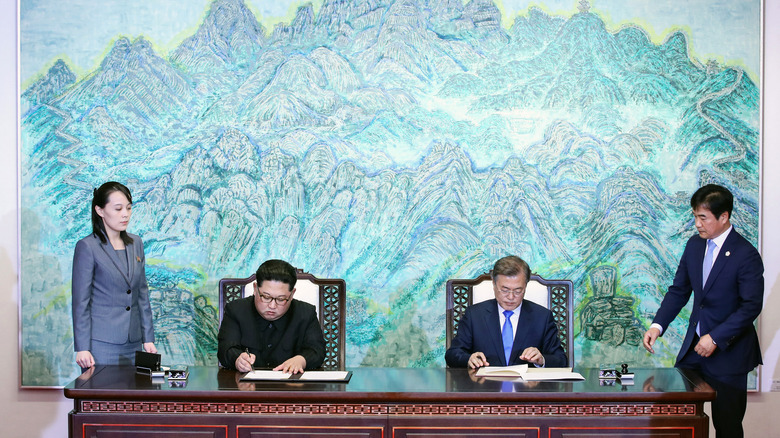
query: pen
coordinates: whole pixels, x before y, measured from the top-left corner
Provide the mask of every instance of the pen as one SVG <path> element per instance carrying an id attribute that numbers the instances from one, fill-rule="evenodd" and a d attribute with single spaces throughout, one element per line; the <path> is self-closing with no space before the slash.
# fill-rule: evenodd
<path id="1" fill-rule="evenodd" d="M 248 347 L 246 347 L 245 346 L 244 351 L 248 356 L 251 356 L 251 354 Z M 252 363 L 249 365 L 251 366 L 251 370 L 254 371 L 254 364 Z"/>

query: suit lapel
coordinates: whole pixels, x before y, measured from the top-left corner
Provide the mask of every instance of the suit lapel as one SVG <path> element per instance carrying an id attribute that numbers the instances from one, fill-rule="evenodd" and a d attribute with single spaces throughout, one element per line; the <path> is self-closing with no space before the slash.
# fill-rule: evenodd
<path id="1" fill-rule="evenodd" d="M 703 290 L 704 287 L 703 282 L 703 263 L 705 255 L 706 239 L 698 238 L 692 244 L 693 249 L 692 252 L 692 258 L 691 263 L 694 265 L 688 270 L 691 274 L 690 278 L 692 289 L 697 290 Z"/>
<path id="2" fill-rule="evenodd" d="M 136 246 L 134 242 L 126 245 L 126 251 L 128 271 L 128 275 L 127 279 L 129 285 L 131 285 L 131 281 L 134 277 L 135 270 L 137 265 L 136 262 L 136 256 L 135 252 Z"/>
<path id="3" fill-rule="evenodd" d="M 736 230 L 732 228 L 731 232 L 730 232 L 719 251 L 716 259 L 709 274 L 706 285 L 704 285 L 703 292 L 706 293 L 711 289 L 716 280 L 718 275 L 730 260 L 731 251 L 733 250 L 734 244 L 737 238 Z"/>
<path id="4" fill-rule="evenodd" d="M 494 299 L 491 306 L 487 306 L 485 318 L 483 320 L 485 325 L 482 332 L 487 333 L 494 345 L 494 350 L 500 353 L 498 355 L 501 359 L 503 364 L 507 366 L 504 356 L 503 342 L 501 337 L 500 322 L 498 314 L 498 305 L 496 300 Z"/>
<path id="5" fill-rule="evenodd" d="M 128 286 L 131 286 L 130 277 L 126 276 L 125 269 L 121 268 L 120 263 L 124 263 L 119 257 L 116 252 L 111 245 L 109 241 L 106 241 L 106 243 L 100 243 L 100 246 L 122 278 L 125 280 Z M 126 245 L 126 254 L 129 258 L 132 251 L 130 245 Z M 132 266 L 132 263 L 129 264 Z"/>

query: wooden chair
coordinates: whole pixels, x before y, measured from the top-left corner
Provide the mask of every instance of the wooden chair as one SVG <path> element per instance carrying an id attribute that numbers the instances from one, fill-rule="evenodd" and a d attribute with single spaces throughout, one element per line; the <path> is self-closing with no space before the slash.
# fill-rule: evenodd
<path id="1" fill-rule="evenodd" d="M 297 269 L 297 279 L 294 298 L 311 304 L 315 306 L 322 329 L 326 344 L 326 356 L 322 368 L 328 370 L 344 370 L 345 364 L 345 312 L 346 282 L 341 279 L 321 279 Z M 219 321 L 221 325 L 225 305 L 235 300 L 250 296 L 254 294 L 255 273 L 247 278 L 224 278 L 219 281 Z"/>
<path id="2" fill-rule="evenodd" d="M 532 274 L 527 286 L 524 299 L 541 305 L 551 310 L 558 329 L 559 336 L 563 349 L 567 355 L 570 367 L 574 365 L 573 331 L 573 283 L 569 280 L 547 280 L 536 274 Z M 480 275 L 475 279 L 450 279 L 446 285 L 447 300 L 446 343 L 448 349 L 457 331 L 458 324 L 467 307 L 486 300 L 494 298 L 492 279 L 490 273 Z"/>

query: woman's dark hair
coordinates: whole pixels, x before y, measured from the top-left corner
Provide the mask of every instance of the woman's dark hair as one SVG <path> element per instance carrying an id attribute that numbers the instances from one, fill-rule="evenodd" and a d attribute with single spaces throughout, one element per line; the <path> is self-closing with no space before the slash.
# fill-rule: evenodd
<path id="1" fill-rule="evenodd" d="M 98 188 L 93 190 L 93 197 L 91 209 L 91 213 L 93 233 L 100 239 L 102 243 L 106 243 L 107 238 L 102 217 L 98 215 L 95 207 L 105 208 L 109 200 L 109 196 L 113 193 L 118 191 L 122 193 L 127 197 L 128 201 L 132 204 L 132 197 L 128 188 L 119 182 L 110 181 L 103 184 Z M 124 231 L 120 231 L 120 237 L 125 244 L 131 244 L 134 240 Z"/>

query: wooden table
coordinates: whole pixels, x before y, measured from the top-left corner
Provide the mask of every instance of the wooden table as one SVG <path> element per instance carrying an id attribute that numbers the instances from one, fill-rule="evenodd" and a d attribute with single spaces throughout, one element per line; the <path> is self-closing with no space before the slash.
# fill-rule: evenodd
<path id="1" fill-rule="evenodd" d="M 70 437 L 147 437 L 165 433 L 178 437 L 351 437 L 395 438 L 476 436 L 483 437 L 618 437 L 708 437 L 708 419 L 703 410 L 704 403 L 715 398 L 714 390 L 697 376 L 674 369 L 636 369 L 633 386 L 612 381 L 611 387 L 598 380 L 598 369 L 578 369 L 587 380 L 572 382 L 524 382 L 514 383 L 477 379 L 465 369 L 424 368 L 353 368 L 350 383 L 274 382 L 239 382 L 240 373 L 213 367 L 190 367 L 189 379 L 181 383 L 137 374 L 133 367 L 103 366 L 86 373 L 65 387 L 65 396 L 74 399 L 74 410 L 69 414 Z"/>

